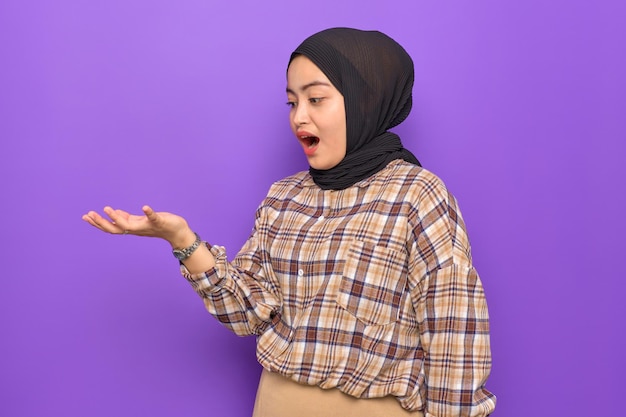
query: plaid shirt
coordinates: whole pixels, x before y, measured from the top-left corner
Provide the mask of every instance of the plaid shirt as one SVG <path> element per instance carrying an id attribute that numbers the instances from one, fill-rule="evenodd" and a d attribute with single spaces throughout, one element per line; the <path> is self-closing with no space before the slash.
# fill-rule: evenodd
<path id="1" fill-rule="evenodd" d="M 438 177 L 426 170 L 397 159 L 375 175 L 343 191 L 320 190 L 306 171 L 274 183 L 257 212 L 253 233 L 234 260 L 229 263 L 223 247 L 208 245 L 216 258 L 216 267 L 204 273 L 191 275 L 181 266 L 183 274 L 202 298 L 209 312 L 238 335 L 257 335 L 257 357 L 262 366 L 304 384 L 314 384 L 324 388 L 337 388 L 353 397 L 368 398 L 394 395 L 407 410 L 423 410 L 428 417 L 487 416 L 495 408 L 495 396 L 483 387 L 491 367 L 488 312 L 481 282 L 471 262 L 470 248 L 463 221 L 455 200 Z"/>

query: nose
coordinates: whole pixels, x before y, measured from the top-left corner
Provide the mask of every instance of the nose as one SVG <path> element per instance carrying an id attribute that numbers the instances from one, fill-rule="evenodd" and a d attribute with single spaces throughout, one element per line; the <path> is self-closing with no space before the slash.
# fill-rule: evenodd
<path id="1" fill-rule="evenodd" d="M 299 103 L 294 107 L 293 112 L 293 121 L 295 125 L 299 126 L 308 123 L 309 119 L 307 106 L 305 101 L 304 103 Z"/>

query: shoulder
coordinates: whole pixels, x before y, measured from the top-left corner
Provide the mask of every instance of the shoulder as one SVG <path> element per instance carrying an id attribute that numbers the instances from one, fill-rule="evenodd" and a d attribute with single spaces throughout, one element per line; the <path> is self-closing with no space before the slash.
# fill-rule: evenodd
<path id="1" fill-rule="evenodd" d="M 424 199 L 434 199 L 449 198 L 449 192 L 442 179 L 432 172 L 427 169 L 402 160 L 397 160 L 392 162 L 383 170 L 377 175 L 372 178 L 372 183 L 385 184 L 385 188 L 391 192 L 395 192 L 409 200 L 416 203 Z"/>
<path id="2" fill-rule="evenodd" d="M 279 208 L 283 206 L 285 202 L 292 199 L 306 189 L 309 189 L 315 186 L 315 185 L 308 171 L 301 171 L 277 181 L 272 184 L 269 189 L 265 198 L 261 204 L 261 207 L 270 207 Z"/>
<path id="3" fill-rule="evenodd" d="M 291 193 L 295 189 L 299 189 L 313 185 L 315 185 L 308 171 L 301 171 L 273 183 L 269 189 L 268 196 L 278 196 Z"/>

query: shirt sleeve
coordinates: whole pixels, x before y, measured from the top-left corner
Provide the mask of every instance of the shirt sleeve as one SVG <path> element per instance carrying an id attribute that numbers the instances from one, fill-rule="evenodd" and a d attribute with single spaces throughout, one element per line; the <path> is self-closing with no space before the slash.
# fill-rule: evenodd
<path id="1" fill-rule="evenodd" d="M 413 233 L 414 240 L 410 263 L 411 278 L 414 286 L 411 294 L 419 325 L 421 346 L 424 352 L 424 364 L 420 377 L 424 382 L 426 394 L 425 417 L 479 417 L 489 415 L 495 407 L 495 396 L 484 387 L 491 367 L 488 312 L 482 284 L 476 271 L 472 265 L 469 243 L 462 218 L 454 198 L 440 181 L 429 184 L 419 199 Z"/>
<path id="2" fill-rule="evenodd" d="M 203 273 L 195 274 L 190 274 L 181 263 L 181 272 L 202 299 L 208 311 L 229 329 L 238 335 L 242 336 L 255 334 L 259 336 L 276 317 L 282 303 L 277 282 L 271 275 L 271 268 L 267 254 L 263 251 L 258 230 L 260 215 L 257 211 L 257 222 L 251 235 L 233 262 L 229 262 L 224 248 L 220 246 L 213 246 L 206 244 L 217 261 L 215 267 Z"/>

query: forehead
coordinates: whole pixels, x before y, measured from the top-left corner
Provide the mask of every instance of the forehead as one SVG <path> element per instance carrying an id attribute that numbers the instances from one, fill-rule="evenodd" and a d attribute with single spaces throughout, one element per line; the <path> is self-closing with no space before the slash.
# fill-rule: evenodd
<path id="1" fill-rule="evenodd" d="M 299 55 L 292 60 L 288 68 L 287 75 L 287 85 L 289 89 L 298 89 L 311 84 L 312 83 L 318 83 L 321 85 L 327 85 L 334 88 L 326 75 L 308 58 L 302 55 Z"/>

